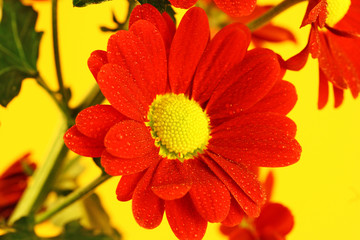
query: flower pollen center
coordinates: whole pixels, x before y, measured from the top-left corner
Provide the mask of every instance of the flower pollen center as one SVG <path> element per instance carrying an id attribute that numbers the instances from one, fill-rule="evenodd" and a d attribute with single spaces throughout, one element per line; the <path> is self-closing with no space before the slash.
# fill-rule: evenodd
<path id="1" fill-rule="evenodd" d="M 326 20 L 326 23 L 331 27 L 335 26 L 341 19 L 345 16 L 349 9 L 351 4 L 351 0 L 327 0 L 327 6 L 328 16 Z"/>
<path id="2" fill-rule="evenodd" d="M 150 107 L 148 115 L 149 120 L 146 124 L 151 127 L 151 132 L 152 136 L 155 140 L 155 145 L 160 147 L 160 155 L 169 159 L 178 159 L 181 161 L 192 158 L 203 151 L 206 147 L 210 138 L 210 130 L 209 119 L 207 115 L 196 101 L 191 100 L 183 94 L 174 94 L 170 93 L 163 95 L 157 95 Z"/>

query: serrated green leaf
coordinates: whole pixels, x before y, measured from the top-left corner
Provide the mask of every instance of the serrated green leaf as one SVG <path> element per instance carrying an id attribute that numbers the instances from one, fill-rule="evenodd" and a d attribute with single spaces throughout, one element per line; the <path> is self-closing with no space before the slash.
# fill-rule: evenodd
<path id="1" fill-rule="evenodd" d="M 19 0 L 3 0 L 3 15 L 0 24 L 0 104 L 6 106 L 19 93 L 23 79 L 29 77 L 36 77 L 38 73 L 36 66 L 38 55 L 39 45 L 42 34 L 35 31 L 35 25 L 37 17 L 37 13 L 29 6 L 24 6 Z"/>
<path id="2" fill-rule="evenodd" d="M 73 6 L 76 7 L 84 7 L 90 4 L 98 4 L 106 1 L 110 1 L 108 0 L 73 0 Z"/>

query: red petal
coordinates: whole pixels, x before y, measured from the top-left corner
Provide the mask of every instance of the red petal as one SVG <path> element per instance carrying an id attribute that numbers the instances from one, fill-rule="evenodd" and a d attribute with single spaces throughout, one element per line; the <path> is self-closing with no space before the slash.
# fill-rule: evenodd
<path id="1" fill-rule="evenodd" d="M 97 79 L 97 75 L 101 68 L 104 64 L 108 63 L 107 56 L 107 52 L 101 50 L 97 50 L 93 52 L 92 52 L 89 58 L 87 63 L 89 68 L 95 79 Z"/>
<path id="2" fill-rule="evenodd" d="M 309 51 L 311 54 L 313 58 L 318 58 L 322 50 L 321 49 L 322 42 L 321 44 L 320 40 L 320 33 L 318 28 L 317 25 L 312 25 L 310 32 L 309 39 Z"/>
<path id="3" fill-rule="evenodd" d="M 149 79 L 145 78 L 144 80 L 146 84 L 144 85 L 148 88 L 154 89 L 154 93 L 161 94 L 165 92 L 167 81 L 167 58 L 165 46 L 160 33 L 158 29 L 154 25 L 147 21 L 143 20 L 139 20 L 131 26 L 130 30 L 133 34 L 139 38 L 147 51 L 151 59 L 150 70 L 152 72 L 144 73 L 146 76 L 151 74 L 155 75 Z M 138 62 L 137 68 L 144 68 L 144 63 Z M 143 58 L 144 56 L 139 57 Z"/>
<path id="4" fill-rule="evenodd" d="M 235 117 L 248 109 L 263 98 L 271 89 L 279 78 L 280 74 L 280 66 L 277 57 L 277 55 L 270 50 L 264 49 L 255 49 L 248 52 L 241 65 L 233 69 L 224 80 L 220 82 L 218 86 L 214 91 L 207 106 L 207 110 L 209 115 L 212 120 L 232 117 Z"/>
<path id="5" fill-rule="evenodd" d="M 297 101 L 297 97 L 296 90 L 293 84 L 286 81 L 278 81 L 266 96 L 252 107 L 246 111 L 246 113 L 267 112 L 277 113 L 285 115 L 291 111 L 295 105 Z"/>
<path id="6" fill-rule="evenodd" d="M 235 163 L 218 156 L 215 154 L 208 153 L 211 158 L 226 172 L 247 195 L 249 197 L 256 203 L 259 205 L 263 205 L 265 201 L 265 194 L 259 181 L 258 180 L 256 175 L 250 172 L 247 168 L 240 164 Z"/>
<path id="7" fill-rule="evenodd" d="M 328 38 L 329 42 L 329 46 L 335 58 L 338 63 L 338 65 L 341 70 L 342 76 L 350 89 L 353 97 L 357 99 L 360 89 L 360 50 L 358 47 L 360 44 L 360 39 L 347 38 L 338 36 L 330 33 L 327 33 Z"/>
<path id="8" fill-rule="evenodd" d="M 335 103 L 334 101 L 334 106 L 335 108 L 339 107 L 342 103 L 344 99 L 344 90 L 342 89 L 336 88 L 338 87 L 333 86 L 334 97 Z"/>
<path id="9" fill-rule="evenodd" d="M 247 215 L 251 217 L 255 217 L 259 216 L 260 212 L 260 206 L 247 196 L 240 186 L 236 184 L 236 182 L 221 168 L 208 156 L 204 154 L 201 157 L 208 166 L 214 173 L 226 186 L 234 198 L 238 203 Z"/>
<path id="10" fill-rule="evenodd" d="M 192 98 L 201 104 L 207 101 L 210 97 L 220 81 L 231 68 L 240 63 L 243 59 L 250 41 L 250 30 L 242 24 L 236 23 L 227 26 L 218 32 L 208 45 L 199 63 L 194 79 Z"/>
<path id="11" fill-rule="evenodd" d="M 152 229 L 156 227 L 161 223 L 164 211 L 164 202 L 154 194 L 150 187 L 151 180 L 154 172 L 155 166 L 149 168 L 142 179 L 141 179 L 136 188 L 133 195 L 132 208 L 135 219 L 140 226 L 148 229 Z"/>
<path id="12" fill-rule="evenodd" d="M 308 59 L 310 51 L 309 48 L 309 44 L 307 44 L 303 50 L 297 54 L 286 61 L 286 69 L 297 71 L 301 70 L 305 65 Z"/>
<path id="13" fill-rule="evenodd" d="M 190 240 L 202 239 L 205 233 L 207 226 L 207 221 L 202 218 L 198 213 L 195 208 L 189 196 L 190 195 L 186 195 L 182 198 L 174 200 L 166 201 L 165 202 L 166 215 L 170 226 L 176 237 L 181 240 L 192 239 Z"/>
<path id="14" fill-rule="evenodd" d="M 238 228 L 240 227 L 236 226 L 232 227 L 221 224 L 220 227 L 221 234 L 222 233 L 225 235 L 229 235 Z"/>
<path id="15" fill-rule="evenodd" d="M 267 200 L 268 202 L 271 198 L 274 182 L 274 175 L 272 171 L 270 171 L 267 176 L 263 184 L 264 189 L 266 194 Z"/>
<path id="16" fill-rule="evenodd" d="M 186 13 L 182 19 L 174 37 L 170 50 L 169 61 L 169 75 L 170 85 L 173 93 L 185 93 L 189 87 L 200 59 L 208 42 L 210 36 L 208 19 L 205 11 L 200 8 L 193 8 L 186 12 Z"/>
<path id="17" fill-rule="evenodd" d="M 112 155 L 106 151 L 103 152 L 101 159 L 101 164 L 109 175 L 115 176 L 122 175 L 127 175 L 136 173 L 144 170 L 150 166 L 156 163 L 159 159 L 158 151 L 155 147 L 151 152 L 143 156 L 136 158 L 122 158 L 116 157 Z"/>
<path id="18" fill-rule="evenodd" d="M 163 12 L 162 15 L 168 27 L 169 33 L 170 33 L 171 39 L 171 41 L 176 31 L 176 26 L 174 21 L 167 12 Z"/>
<path id="19" fill-rule="evenodd" d="M 327 11 L 327 1 L 325 0 L 310 0 L 308 5 L 307 10 L 302 23 L 301 26 L 302 27 L 308 24 L 315 23 L 317 20 L 320 24 L 320 27 L 323 27 L 325 23 L 325 21 L 327 17 L 328 12 Z"/>
<path id="20" fill-rule="evenodd" d="M 151 188 L 156 195 L 161 198 L 165 200 L 172 200 L 183 197 L 186 193 L 190 190 L 192 183 L 187 175 L 186 170 L 181 162 L 176 159 L 162 159 L 158 166 L 154 175 Z"/>
<path id="21" fill-rule="evenodd" d="M 217 127 L 213 128 L 212 133 L 212 139 L 216 140 L 215 139 L 221 136 L 224 138 L 239 137 L 244 134 L 253 135 L 256 137 L 261 137 L 254 134 L 258 133 L 261 134 L 262 132 L 277 131 L 289 137 L 295 137 L 296 131 L 297 130 L 296 125 L 291 119 L 283 115 L 269 112 L 261 113 L 253 113 L 245 114 L 239 117 L 230 120 L 225 122 Z"/>
<path id="22" fill-rule="evenodd" d="M 189 160 L 187 161 L 191 168 L 193 172 L 193 184 L 189 193 L 191 197 L 193 203 L 195 207 L 202 217 L 209 222 L 220 222 L 224 220 L 228 214 L 230 209 L 230 196 L 229 192 L 226 187 L 208 168 L 208 167 L 198 160 Z"/>
<path id="23" fill-rule="evenodd" d="M 323 72 L 328 80 L 328 81 L 332 82 L 335 86 L 342 89 L 346 89 L 348 87 L 342 74 L 342 64 L 347 64 L 342 62 L 338 62 L 337 56 L 334 56 L 332 51 L 331 48 L 328 43 L 329 43 L 327 36 L 324 34 L 320 34 L 321 48 L 321 53 L 318 59 L 319 61 L 319 66 L 320 68 Z"/>
<path id="24" fill-rule="evenodd" d="M 218 7 L 230 16 L 235 17 L 237 17 L 251 14 L 253 11 L 256 5 L 256 0 L 214 0 L 214 1 Z"/>
<path id="25" fill-rule="evenodd" d="M 100 157 L 102 153 L 105 149 L 103 141 L 97 140 L 99 139 L 90 138 L 84 135 L 78 130 L 76 126 L 74 126 L 67 130 L 67 131 L 64 136 L 64 142 L 69 149 L 78 154 L 83 156 L 90 157 Z"/>
<path id="26" fill-rule="evenodd" d="M 149 106 L 157 94 L 156 90 L 153 86 L 162 82 L 161 86 L 165 89 L 166 79 L 166 62 L 164 62 L 165 50 L 160 35 L 155 33 L 159 32 L 151 23 L 142 20 L 133 24 L 131 28 L 135 32 L 122 30 L 111 36 L 109 40 L 107 49 L 109 62 L 120 66 L 128 71 L 134 84 L 137 86 L 138 95 L 142 98 L 141 101 L 147 106 Z M 145 49 L 150 45 L 143 43 L 142 39 L 137 36 L 136 33 L 139 35 L 145 35 L 149 42 L 155 44 L 158 49 L 158 52 L 155 56 L 149 55 L 153 53 L 151 49 Z M 153 71 L 156 69 L 161 69 L 161 72 Z M 157 62 L 158 59 L 161 62 Z M 139 33 L 140 30 L 142 34 Z"/>
<path id="27" fill-rule="evenodd" d="M 231 233 L 229 237 L 229 240 L 256 240 L 258 239 L 250 230 L 246 228 L 240 228 L 242 227 L 238 228 Z M 259 239 L 263 240 L 262 238 Z"/>
<path id="28" fill-rule="evenodd" d="M 231 227 L 235 226 L 241 223 L 242 220 L 245 215 L 244 211 L 242 210 L 240 206 L 232 196 L 231 198 L 231 203 L 229 213 L 225 220 L 221 222 L 222 224 L 226 226 Z"/>
<path id="29" fill-rule="evenodd" d="M 149 4 L 143 4 L 135 7 L 131 13 L 131 15 L 129 21 L 129 28 L 137 21 L 141 19 L 146 20 L 150 22 L 158 29 L 161 34 L 167 50 L 167 52 L 169 51 L 173 35 L 173 27 L 169 28 L 169 26 L 166 20 L 160 13 L 156 8 Z"/>
<path id="30" fill-rule="evenodd" d="M 269 203 L 263 207 L 260 217 L 254 220 L 254 222 L 258 232 L 264 234 L 268 231 L 276 232 L 278 235 L 284 236 L 289 233 L 292 229 L 294 225 L 294 218 L 289 209 L 282 205 L 277 203 Z"/>
<path id="31" fill-rule="evenodd" d="M 12 206 L 8 206 L 5 208 L 1 208 L 0 211 L 0 216 L 6 220 L 10 217 L 12 213 L 16 206 L 17 205 L 10 205 Z"/>
<path id="32" fill-rule="evenodd" d="M 296 39 L 292 32 L 285 28 L 277 26 L 275 26 L 271 24 L 268 24 L 253 32 L 252 36 L 253 38 L 255 37 L 264 41 L 273 42 L 278 43 L 276 42 L 291 41 L 296 42 Z"/>
<path id="33" fill-rule="evenodd" d="M 293 164 L 299 160 L 301 152 L 301 147 L 294 138 L 296 130 L 296 125 L 290 119 L 285 116 L 267 113 L 268 114 L 250 114 L 228 121 L 213 130 L 212 138 L 209 142 L 209 149 L 225 157 L 243 164 L 251 166 L 270 167 L 279 167 Z"/>
<path id="34" fill-rule="evenodd" d="M 106 149 L 109 153 L 117 157 L 122 158 L 136 158 L 141 157 L 146 155 L 155 149 L 154 140 L 151 135 L 148 129 L 144 123 L 140 123 L 132 120 L 125 120 L 114 125 L 108 132 L 106 136 L 104 141 Z"/>
<path id="35" fill-rule="evenodd" d="M 319 90 L 318 105 L 318 109 L 322 109 L 326 105 L 328 101 L 329 89 L 329 84 L 327 79 L 325 75 L 321 69 L 319 69 Z"/>
<path id="36" fill-rule="evenodd" d="M 109 129 L 116 123 L 126 119 L 126 117 L 121 114 L 115 109 L 110 105 L 97 105 L 89 107 L 83 110 L 77 115 L 76 120 L 76 126 L 79 131 L 86 136 L 91 138 L 95 138 L 103 141 L 104 138 Z"/>
<path id="37" fill-rule="evenodd" d="M 144 172 L 139 172 L 134 174 L 123 176 L 122 176 L 119 182 L 116 190 L 117 198 L 120 201 L 127 201 L 131 199 L 132 199 L 133 193 L 138 183 L 142 178 L 144 176 Z"/>
<path id="38" fill-rule="evenodd" d="M 4 197 L 4 195 L 1 196 L 0 201 L 0 208 L 6 207 L 10 205 L 16 204 L 20 199 L 23 193 L 23 191 L 21 191 L 19 192 L 7 193 Z"/>
<path id="39" fill-rule="evenodd" d="M 134 81 L 129 71 L 115 64 L 107 64 L 103 66 L 98 74 L 98 83 L 100 88 L 102 92 L 106 98 L 112 105 L 116 109 L 121 113 L 129 118 L 134 119 L 140 122 L 146 120 L 147 116 L 148 108 L 149 104 L 147 99 L 142 95 L 142 93 L 137 85 Z"/>
<path id="40" fill-rule="evenodd" d="M 194 5 L 197 1 L 198 0 L 169 0 L 173 6 L 178 8 L 187 9 Z"/>
<path id="41" fill-rule="evenodd" d="M 28 176 L 23 172 L 19 174 L 11 177 L 9 178 L 1 179 L 0 177 L 0 193 L 2 193 L 5 195 L 9 193 L 20 192 L 24 191 L 25 190 L 27 186 L 27 182 Z"/>
<path id="42" fill-rule="evenodd" d="M 27 153 L 21 157 L 12 164 L 0 175 L 0 179 L 2 179 L 11 178 L 20 174 L 25 176 L 24 170 L 23 167 L 23 163 L 24 163 L 35 169 L 36 166 L 32 163 L 31 163 L 29 159 L 30 153 Z"/>

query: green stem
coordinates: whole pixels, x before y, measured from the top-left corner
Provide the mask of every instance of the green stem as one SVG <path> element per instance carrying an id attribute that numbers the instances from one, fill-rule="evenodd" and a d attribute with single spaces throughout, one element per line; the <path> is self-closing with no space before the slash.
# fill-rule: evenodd
<path id="1" fill-rule="evenodd" d="M 284 11 L 289 8 L 299 3 L 308 0 L 284 0 L 284 1 L 277 5 L 272 8 L 264 14 L 258 18 L 252 21 L 247 24 L 248 27 L 252 32 L 261 27 L 267 23 L 276 16 Z"/>
<path id="2" fill-rule="evenodd" d="M 62 137 L 65 131 L 67 126 L 63 123 L 59 128 L 59 132 L 55 139 L 55 141 L 41 167 L 36 170 L 33 176 L 33 180 L 31 185 L 26 189 L 22 197 L 16 207 L 9 220 L 10 225 L 22 217 L 30 214 L 34 214 L 41 206 L 51 189 L 51 187 L 57 175 L 57 172 L 61 165 L 69 149 L 64 145 Z"/>
<path id="3" fill-rule="evenodd" d="M 45 90 L 54 101 L 57 105 L 63 114 L 68 123 L 69 126 L 74 124 L 74 121 L 67 106 L 64 106 L 64 104 L 61 100 L 60 102 L 56 96 L 56 93 L 49 88 L 49 87 L 41 76 L 37 76 L 35 79 L 38 84 Z"/>
<path id="4" fill-rule="evenodd" d="M 59 92 L 62 96 L 61 101 L 62 101 L 64 106 L 68 107 L 68 97 L 64 87 L 60 61 L 59 47 L 58 34 L 58 15 L 57 17 L 58 1 L 56 0 L 52 0 L 52 23 L 53 43 L 54 57 L 56 69 L 57 79 L 59 87 Z"/>
<path id="5" fill-rule="evenodd" d="M 35 217 L 35 223 L 37 224 L 42 222 L 50 218 L 54 215 L 60 211 L 73 203 L 91 192 L 98 186 L 110 178 L 111 178 L 111 176 L 103 173 L 101 175 L 88 185 L 75 191 L 68 195 L 68 196 L 53 207 L 48 210 L 47 211 L 40 214 Z"/>

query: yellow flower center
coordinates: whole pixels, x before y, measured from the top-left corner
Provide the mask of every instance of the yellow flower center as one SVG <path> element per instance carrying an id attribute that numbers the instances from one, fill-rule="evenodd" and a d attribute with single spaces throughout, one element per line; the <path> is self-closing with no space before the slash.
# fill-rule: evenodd
<path id="1" fill-rule="evenodd" d="M 206 113 L 202 109 L 198 103 L 190 99 L 183 94 L 174 94 L 170 93 L 163 95 L 158 95 L 150 106 L 148 117 L 150 121 L 145 124 L 151 127 L 151 133 L 155 141 L 156 146 L 160 147 L 160 155 L 169 159 L 178 159 L 181 161 L 192 158 L 203 151 L 206 147 L 210 138 L 210 130 L 209 119 Z"/>
<path id="2" fill-rule="evenodd" d="M 327 0 L 328 7 L 327 5 L 328 16 L 326 20 L 326 23 L 330 26 L 332 27 L 337 23 L 345 16 L 349 9 L 351 4 L 351 0 Z"/>

